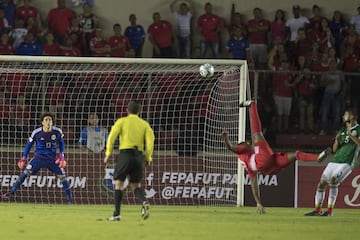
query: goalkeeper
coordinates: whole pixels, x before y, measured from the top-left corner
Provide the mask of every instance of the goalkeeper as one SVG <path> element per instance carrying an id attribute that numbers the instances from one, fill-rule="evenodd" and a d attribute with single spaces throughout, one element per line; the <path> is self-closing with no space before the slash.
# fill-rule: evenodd
<path id="1" fill-rule="evenodd" d="M 120 221 L 120 210 L 123 193 L 125 179 L 129 176 L 130 187 L 134 192 L 135 196 L 142 202 L 141 216 L 145 220 L 150 217 L 149 204 L 146 199 L 144 191 L 141 187 L 141 182 L 143 175 L 143 171 L 144 155 L 147 164 L 151 164 L 155 137 L 152 128 L 148 122 L 139 117 L 141 110 L 141 105 L 136 101 L 130 101 L 127 106 L 128 116 L 118 119 L 112 127 L 107 141 L 104 162 L 106 165 L 112 153 L 114 143 L 116 138 L 120 138 L 119 154 L 117 158 L 113 177 L 115 181 L 114 202 L 115 206 L 115 210 L 112 216 L 107 219 L 110 221 Z M 144 143 L 146 143 L 146 152 L 144 152 L 145 148 Z"/>
<path id="2" fill-rule="evenodd" d="M 247 143 L 232 144 L 229 140 L 227 131 L 223 131 L 222 135 L 227 149 L 237 154 L 240 161 L 244 166 L 250 178 L 251 182 L 252 193 L 257 205 L 257 211 L 261 214 L 265 213 L 265 210 L 261 202 L 258 185 L 257 174 L 258 172 L 266 175 L 276 174 L 296 160 L 309 161 L 322 161 L 329 156 L 331 152 L 328 149 L 319 154 L 312 154 L 299 151 L 289 153 L 273 152 L 268 143 L 264 137 L 260 120 L 257 110 L 257 105 L 255 101 L 251 100 L 240 104 L 240 107 L 250 107 L 250 122 L 253 142 L 253 146 Z"/>
<path id="3" fill-rule="evenodd" d="M 3 200 L 8 200 L 13 196 L 14 196 L 17 190 L 28 176 L 37 174 L 40 169 L 47 168 L 57 176 L 62 184 L 67 198 L 68 203 L 73 203 L 72 192 L 69 183 L 66 178 L 64 168 L 66 167 L 66 163 L 64 159 L 64 151 L 65 147 L 62 130 L 60 128 L 53 126 L 54 122 L 54 116 L 50 113 L 44 113 L 41 117 L 41 121 L 42 127 L 36 128 L 32 133 L 25 147 L 23 156 L 17 165 L 21 170 L 25 168 L 23 172 L 12 187 L 10 191 L 2 196 Z M 27 163 L 27 157 L 34 143 L 35 143 L 35 150 L 33 158 Z M 60 152 L 58 159 L 56 156 L 57 145 L 59 145 Z"/>

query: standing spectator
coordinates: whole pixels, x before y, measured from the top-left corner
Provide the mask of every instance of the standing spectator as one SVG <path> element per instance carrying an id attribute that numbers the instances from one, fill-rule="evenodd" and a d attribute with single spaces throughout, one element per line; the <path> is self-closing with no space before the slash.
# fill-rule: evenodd
<path id="1" fill-rule="evenodd" d="M 329 48 L 333 47 L 334 41 L 334 40 L 329 24 L 328 20 L 326 18 L 322 18 L 320 22 L 320 33 L 319 44 L 319 48 L 320 52 L 328 52 Z"/>
<path id="2" fill-rule="evenodd" d="M 0 43 L 0 54 L 3 55 L 10 55 L 14 54 L 14 50 L 12 46 L 9 41 L 9 37 L 7 33 L 3 33 L 1 34 Z"/>
<path id="3" fill-rule="evenodd" d="M 122 29 L 120 24 L 114 24 L 113 28 L 114 34 L 114 35 L 109 38 L 108 43 L 111 49 L 110 57 L 126 57 L 131 47 L 131 46 L 130 42 L 128 38 L 122 34 Z"/>
<path id="4" fill-rule="evenodd" d="M 343 19 L 343 17 L 340 11 L 335 11 L 333 15 L 333 17 L 329 24 L 332 34 L 334 38 L 337 57 L 340 57 L 341 55 L 341 47 L 344 39 L 347 33 L 347 31 L 349 27 L 349 23 Z"/>
<path id="5" fill-rule="evenodd" d="M 234 36 L 234 33 L 236 28 L 240 28 L 242 30 L 244 37 L 247 37 L 247 33 L 245 25 L 243 23 L 241 14 L 239 12 L 235 12 L 235 7 L 233 3 L 233 8 L 232 10 L 230 24 L 228 27 L 228 29 L 230 37 Z"/>
<path id="6" fill-rule="evenodd" d="M 18 55 L 37 56 L 41 56 L 42 54 L 42 47 L 40 43 L 35 39 L 33 33 L 29 32 L 28 32 L 25 37 L 25 39 L 15 50 L 15 54 Z"/>
<path id="7" fill-rule="evenodd" d="M 16 5 L 15 5 L 13 0 L 2 0 L 0 3 L 0 8 L 4 9 L 4 15 L 7 20 L 8 21 L 10 26 L 13 27 L 15 26 L 15 19 Z"/>
<path id="8" fill-rule="evenodd" d="M 355 29 L 358 35 L 359 34 L 360 36 L 360 6 L 358 6 L 357 11 L 358 13 L 357 14 L 352 16 L 350 20 L 350 24 L 354 25 L 355 27 Z"/>
<path id="9" fill-rule="evenodd" d="M 248 21 L 247 24 L 248 36 L 250 47 L 251 56 L 255 63 L 256 68 L 264 69 L 266 65 L 267 60 L 267 56 L 268 46 L 267 48 L 268 40 L 268 34 L 270 30 L 270 25 L 269 21 L 263 18 L 261 8 L 254 8 L 253 12 L 254 18 Z"/>
<path id="10" fill-rule="evenodd" d="M 95 37 L 95 30 L 100 27 L 99 26 L 99 20 L 97 16 L 92 12 L 92 7 L 89 3 L 84 3 L 82 7 L 83 11 L 79 16 L 79 25 L 81 30 L 83 34 L 84 39 L 83 54 L 85 54 L 85 56 L 89 56 L 90 54 L 90 42 L 93 37 Z"/>
<path id="11" fill-rule="evenodd" d="M 360 87 L 360 61 L 358 61 L 357 64 L 357 68 L 353 70 L 353 75 L 349 76 L 348 79 L 349 79 L 348 82 L 347 86 L 348 88 L 347 92 L 348 94 L 347 95 L 350 101 L 351 109 L 356 113 L 360 113 L 360 95 L 358 91 L 359 91 Z"/>
<path id="12" fill-rule="evenodd" d="M 43 55 L 48 56 L 55 56 L 59 55 L 60 46 L 58 43 L 54 42 L 54 35 L 50 32 L 48 32 L 45 36 L 45 41 L 43 45 Z"/>
<path id="13" fill-rule="evenodd" d="M 176 39 L 173 28 L 170 22 L 161 19 L 160 13 L 156 12 L 154 13 L 153 14 L 153 22 L 149 27 L 148 29 L 149 39 L 153 47 L 153 57 L 157 58 L 158 57 L 174 57 L 173 47 Z"/>
<path id="14" fill-rule="evenodd" d="M 329 70 L 322 75 L 320 80 L 320 84 L 325 87 L 322 102 L 320 110 L 321 116 L 321 123 L 322 129 L 321 127 L 320 135 L 324 135 L 328 133 L 332 133 L 339 127 L 341 115 L 341 107 L 343 103 L 343 98 L 342 87 L 344 84 L 344 77 L 342 73 L 337 69 L 338 65 L 334 60 L 329 63 Z M 330 111 L 332 111 L 331 119 L 329 122 Z"/>
<path id="15" fill-rule="evenodd" d="M 105 56 L 110 56 L 111 51 L 110 47 L 108 43 L 103 36 L 103 32 L 102 29 L 98 28 L 95 32 L 95 37 L 92 38 L 90 42 L 91 57 L 92 56 L 96 57 Z"/>
<path id="16" fill-rule="evenodd" d="M 277 9 L 275 15 L 273 22 L 271 24 L 271 41 L 273 42 L 276 40 L 280 40 L 281 43 L 285 43 L 286 41 L 285 22 L 285 14 L 283 10 L 281 9 Z"/>
<path id="17" fill-rule="evenodd" d="M 139 117 L 141 110 L 141 105 L 136 101 L 130 101 L 128 104 L 128 116 L 118 119 L 112 127 L 107 142 L 104 163 L 107 164 L 113 150 L 113 146 L 116 139 L 120 138 L 119 154 L 117 158 L 113 177 L 115 181 L 115 190 L 114 195 L 115 209 L 112 216 L 107 220 L 112 221 L 119 221 L 121 217 L 120 215 L 122 196 L 123 198 L 124 183 L 125 179 L 129 176 L 130 186 L 137 198 L 141 201 L 142 207 L 141 213 L 142 219 L 146 220 L 150 217 L 149 204 L 145 197 L 144 191 L 141 187 L 141 181 L 143 177 L 143 164 L 145 159 L 147 164 L 151 164 L 155 138 L 154 133 L 149 123 Z"/>
<path id="18" fill-rule="evenodd" d="M 88 126 L 82 129 L 79 141 L 78 140 L 79 148 L 82 150 L 89 150 L 93 153 L 99 153 L 103 151 L 104 151 L 106 142 L 108 135 L 108 130 L 105 128 L 99 126 L 99 119 L 97 114 L 95 113 L 90 113 L 88 117 Z"/>
<path id="19" fill-rule="evenodd" d="M 245 60 L 248 59 L 250 50 L 248 41 L 243 35 L 241 28 L 237 28 L 236 30 L 235 28 L 234 34 L 229 40 L 226 46 L 226 48 L 228 52 L 229 58 Z"/>
<path id="20" fill-rule="evenodd" d="M 303 68 L 301 72 L 296 76 L 294 82 L 296 85 L 297 95 L 298 101 L 297 100 L 298 105 L 297 108 L 299 112 L 299 126 L 301 132 L 313 132 L 314 128 L 314 91 L 316 87 L 316 83 L 311 73 L 309 68 Z"/>
<path id="21" fill-rule="evenodd" d="M 295 41 L 293 42 L 290 53 L 291 55 L 291 62 L 294 63 L 295 63 L 299 56 L 303 56 L 310 53 L 311 52 L 312 44 L 311 40 L 307 37 L 306 33 L 304 28 L 299 28 L 298 31 L 298 33 Z"/>
<path id="22" fill-rule="evenodd" d="M 309 25 L 309 31 L 315 30 L 315 31 L 320 28 L 320 24 L 321 20 L 323 17 L 321 15 L 321 10 L 319 6 L 315 4 L 312 8 L 312 16 L 309 20 L 310 24 Z"/>
<path id="23" fill-rule="evenodd" d="M 191 58 L 191 47 L 192 43 L 191 36 L 191 22 L 193 14 L 193 7 L 190 1 L 186 2 L 182 2 L 182 0 L 175 0 L 170 4 L 170 8 L 174 16 L 175 29 L 177 37 L 177 56 L 180 58 Z M 181 2 L 178 7 L 178 10 L 175 9 L 175 5 L 180 2 Z"/>
<path id="24" fill-rule="evenodd" d="M 348 33 L 345 37 L 342 47 L 342 53 L 345 54 L 348 48 L 352 48 L 355 54 L 359 55 L 360 57 L 360 35 L 358 34 L 357 33 L 354 25 L 351 25 L 350 24 Z"/>
<path id="25" fill-rule="evenodd" d="M 301 9 L 299 5 L 294 5 L 293 8 L 292 7 L 294 17 L 287 20 L 285 26 L 287 27 L 288 31 L 290 34 L 289 40 L 290 42 L 294 42 L 295 41 L 297 36 L 297 32 L 299 28 L 303 28 L 306 29 L 308 23 L 309 24 L 310 23 L 307 17 L 301 16 Z"/>
<path id="26" fill-rule="evenodd" d="M 66 0 L 57 0 L 57 8 L 54 8 L 49 11 L 47 16 L 46 21 L 48 28 L 49 31 L 53 32 L 53 33 L 55 37 L 56 41 L 62 44 L 67 32 L 71 25 L 71 21 L 74 17 L 74 13 L 71 9 L 66 7 Z"/>
<path id="27" fill-rule="evenodd" d="M 41 21 L 40 14 L 37 8 L 31 5 L 32 0 L 21 0 L 23 1 L 23 5 L 16 8 L 16 18 L 22 19 L 25 23 L 27 22 L 29 18 L 33 18 L 35 25 L 39 27 L 40 30 L 41 28 Z"/>
<path id="28" fill-rule="evenodd" d="M 145 39 L 145 32 L 142 26 L 136 23 L 137 19 L 135 14 L 132 14 L 129 16 L 130 26 L 126 27 L 124 34 L 129 40 L 132 48 L 136 51 L 136 57 L 141 57 L 142 55 L 142 51 Z"/>
<path id="29" fill-rule="evenodd" d="M 205 58 L 207 53 L 208 48 L 210 48 L 212 53 L 212 58 L 217 58 L 219 54 L 219 34 L 223 26 L 223 22 L 221 18 L 217 15 L 213 14 L 212 10 L 213 12 L 212 4 L 208 2 L 205 5 L 204 10 L 205 8 L 205 14 L 201 15 L 198 19 L 197 21 L 197 25 L 200 32 L 201 38 L 201 42 L 200 44 L 202 53 L 202 57 Z"/>
<path id="30" fill-rule="evenodd" d="M 26 27 L 25 29 L 24 22 L 22 19 L 16 19 L 15 23 L 15 27 L 12 30 L 9 35 L 10 35 L 13 43 L 13 48 L 16 49 L 24 40 L 24 38 L 28 31 Z"/>

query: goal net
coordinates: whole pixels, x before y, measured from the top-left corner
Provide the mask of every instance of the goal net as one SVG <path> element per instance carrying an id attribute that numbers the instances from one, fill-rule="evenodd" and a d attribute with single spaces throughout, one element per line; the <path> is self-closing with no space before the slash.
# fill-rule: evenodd
<path id="1" fill-rule="evenodd" d="M 42 112 L 50 111 L 55 114 L 55 125 L 61 128 L 64 134 L 66 147 L 65 154 L 68 164 L 66 172 L 76 202 L 80 204 L 105 204 L 113 202 L 113 165 L 103 166 L 102 144 L 96 150 L 82 141 L 83 131 L 87 132 L 90 139 L 89 115 L 95 113 L 99 120 L 98 126 L 108 131 L 117 118 L 127 115 L 126 106 L 130 99 L 141 100 L 143 107 L 141 116 L 151 124 L 156 136 L 155 149 L 152 166 L 146 167 L 143 182 L 147 197 L 152 204 L 173 205 L 243 205 L 242 168 L 238 166 L 237 157 L 225 148 L 220 135 L 225 128 L 229 133 L 232 141 L 242 141 L 245 136 L 245 110 L 238 107 L 239 101 L 245 100 L 247 79 L 247 66 L 245 61 L 215 60 L 142 59 L 85 58 L 0 56 L 0 84 L 1 118 L 0 183 L 2 192 L 8 191 L 21 173 L 16 164 L 21 157 L 28 138 L 33 130 L 40 125 L 39 119 Z M 66 201 L 60 182 L 49 170 L 43 169 L 38 174 L 28 177 L 11 201 L 17 202 L 62 203 Z M 215 67 L 215 73 L 212 77 L 204 78 L 199 75 L 199 65 L 209 63 Z M 133 193 L 126 189 L 123 202 L 131 204 L 136 202 Z M 111 163 L 113 163 L 117 153 L 115 145 Z"/>

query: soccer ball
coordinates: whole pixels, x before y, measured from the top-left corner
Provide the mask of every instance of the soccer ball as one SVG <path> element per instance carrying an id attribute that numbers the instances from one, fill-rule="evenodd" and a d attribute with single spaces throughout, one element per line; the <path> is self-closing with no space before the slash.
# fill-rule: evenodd
<path id="1" fill-rule="evenodd" d="M 214 67 L 210 64 L 206 63 L 206 64 L 201 65 L 199 69 L 199 72 L 201 76 L 206 78 L 211 77 L 214 75 Z"/>

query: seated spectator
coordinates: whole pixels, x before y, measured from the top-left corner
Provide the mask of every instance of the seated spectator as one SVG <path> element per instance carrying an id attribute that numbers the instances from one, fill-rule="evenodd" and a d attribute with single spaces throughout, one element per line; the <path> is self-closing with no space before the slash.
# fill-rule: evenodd
<path id="1" fill-rule="evenodd" d="M 246 60 L 249 56 L 250 51 L 249 44 L 248 40 L 244 37 L 241 29 L 237 27 L 234 31 L 234 35 L 230 38 L 226 46 L 227 51 L 228 53 L 228 57 L 231 58 L 235 59 Z"/>
<path id="2" fill-rule="evenodd" d="M 108 43 L 103 36 L 103 32 L 102 29 L 98 28 L 95 32 L 95 37 L 91 39 L 90 44 L 91 56 L 97 57 L 106 56 L 110 56 L 111 50 L 111 49 Z"/>
<path id="3" fill-rule="evenodd" d="M 64 45 L 60 45 L 59 50 L 60 48 L 59 54 L 62 56 L 77 57 L 81 56 L 81 54 L 80 49 L 79 49 L 74 46 L 73 47 L 73 42 L 71 38 L 68 36 L 69 37 L 65 37 L 64 41 Z"/>
<path id="4" fill-rule="evenodd" d="M 109 38 L 108 43 L 111 49 L 110 57 L 123 57 L 127 56 L 129 50 L 131 46 L 130 47 L 130 42 L 128 38 L 122 34 L 121 24 L 114 24 L 113 28 L 114 34 L 114 35 Z"/>
<path id="5" fill-rule="evenodd" d="M 33 34 L 34 36 L 37 40 L 40 35 L 41 35 L 42 31 L 41 27 L 38 24 L 37 26 L 37 22 L 35 22 L 33 18 L 29 17 L 25 23 L 25 27 L 27 28 L 28 32 L 34 33 Z"/>
<path id="6" fill-rule="evenodd" d="M 333 47 L 334 43 L 334 39 L 330 28 L 328 20 L 326 18 L 322 18 L 320 22 L 320 33 L 319 44 L 319 48 L 320 52 L 326 52 L 330 49 L 329 48 Z"/>
<path id="7" fill-rule="evenodd" d="M 8 33 L 8 32 L 11 27 L 11 25 L 9 25 L 8 21 L 5 16 L 5 13 L 3 8 L 0 8 L 0 34 L 4 33 Z"/>
<path id="8" fill-rule="evenodd" d="M 38 43 L 34 36 L 31 32 L 28 32 L 25 37 L 25 39 L 15 50 L 15 54 L 18 55 L 37 56 L 43 55 L 42 54 L 42 47 L 40 43 Z"/>
<path id="9" fill-rule="evenodd" d="M 13 43 L 13 48 L 15 49 L 24 41 L 24 37 L 25 37 L 28 31 L 24 24 L 24 21 L 21 19 L 16 19 L 15 24 L 15 26 L 11 31 L 9 35 L 10 35 Z"/>
<path id="10" fill-rule="evenodd" d="M 50 32 L 48 32 L 45 36 L 45 40 L 43 46 L 43 55 L 48 56 L 55 56 L 59 55 L 60 50 L 60 46 L 58 43 L 54 42 L 55 39 L 53 34 Z"/>
<path id="11" fill-rule="evenodd" d="M 1 34 L 0 43 L 0 54 L 3 55 L 10 55 L 14 54 L 14 50 L 11 44 L 10 45 L 9 37 L 7 33 L 3 33 Z"/>
<path id="12" fill-rule="evenodd" d="M 95 113 L 90 113 L 88 119 L 88 126 L 82 129 L 80 137 L 78 143 L 79 148 L 84 151 L 87 150 L 91 151 L 93 153 L 100 153 L 104 151 L 106 145 L 106 141 L 108 136 L 108 131 L 107 129 L 100 126 L 99 125 L 99 119 L 97 114 Z"/>
<path id="13" fill-rule="evenodd" d="M 71 25 L 69 29 L 68 30 L 67 35 L 68 37 L 69 35 L 73 42 L 73 46 L 74 46 L 81 50 L 81 52 L 83 56 L 87 56 L 90 50 L 88 45 L 85 44 L 85 38 L 83 30 L 79 25 L 80 24 L 80 20 L 78 17 L 74 16 L 74 17 L 71 21 Z"/>

